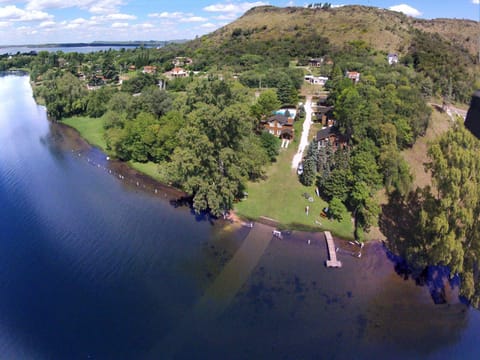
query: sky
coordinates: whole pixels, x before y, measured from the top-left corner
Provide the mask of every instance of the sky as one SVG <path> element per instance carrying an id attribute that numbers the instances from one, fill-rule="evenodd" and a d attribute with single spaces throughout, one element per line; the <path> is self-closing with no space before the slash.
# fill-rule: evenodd
<path id="1" fill-rule="evenodd" d="M 189 39 L 209 33 L 235 20 L 251 7 L 263 5 L 286 6 L 305 6 L 309 3 L 304 1 L 272 0 L 259 1 L 211 0 L 0 0 L 0 45 L 74 42 L 142 40 L 166 40 Z M 479 21 L 480 0 L 331 0 L 327 1 L 334 6 L 357 4 L 390 9 L 403 12 L 410 16 L 428 19 L 437 18 L 463 18 Z"/>

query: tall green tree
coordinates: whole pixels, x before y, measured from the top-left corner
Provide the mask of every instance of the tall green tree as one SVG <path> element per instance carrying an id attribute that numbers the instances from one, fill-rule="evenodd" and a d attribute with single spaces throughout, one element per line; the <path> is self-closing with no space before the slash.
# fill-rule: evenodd
<path id="1" fill-rule="evenodd" d="M 419 228 L 423 237 L 417 240 L 423 246 L 427 259 L 427 264 L 448 266 L 453 273 L 459 273 L 463 279 L 461 293 L 478 306 L 480 302 L 479 260 L 480 256 L 480 158 L 478 154 L 480 150 L 480 142 L 459 122 L 455 129 L 450 130 L 433 143 L 428 150 L 428 154 L 431 160 L 426 167 L 431 171 L 435 186 L 434 194 L 424 205 L 420 214 Z"/>

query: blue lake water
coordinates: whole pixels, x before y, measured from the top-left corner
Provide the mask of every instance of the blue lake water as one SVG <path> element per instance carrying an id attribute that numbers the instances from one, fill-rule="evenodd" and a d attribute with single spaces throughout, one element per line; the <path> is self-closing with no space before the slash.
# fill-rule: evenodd
<path id="1" fill-rule="evenodd" d="M 35 47 L 17 46 L 11 47 L 8 46 L 4 47 L 0 47 L 0 55 L 7 54 L 28 53 L 32 51 L 38 52 L 43 51 L 54 52 L 61 51 L 65 53 L 75 52 L 82 53 L 88 53 L 93 52 L 113 50 L 130 49 L 135 49 L 137 46 L 83 46 L 61 47 Z"/>
<path id="2" fill-rule="evenodd" d="M 160 189 L 155 193 L 151 183 L 134 178 L 121 165 L 106 161 L 103 153 L 88 147 L 62 127 L 48 122 L 44 108 L 35 104 L 27 77 L 3 75 L 0 83 L 0 359 L 314 359 L 407 359 L 480 359 L 480 312 L 457 301 L 456 288 L 446 287 L 448 303 L 435 306 L 428 288 L 398 276 L 381 243 L 367 246 L 361 259 L 351 256 L 347 249 L 338 253 L 344 265 L 341 269 L 326 269 L 323 264 L 326 257 L 325 245 L 320 234 L 295 232 L 281 240 L 273 238 L 253 268 L 236 256 L 249 238 L 250 229 L 236 224 L 223 224 L 193 215 L 187 207 L 173 206 L 171 193 Z M 205 296 L 219 280 L 242 284 L 239 288 L 216 299 L 222 308 L 215 308 L 216 302 L 205 305 Z M 236 258 L 235 272 L 224 275 Z M 269 236 L 267 230 L 258 230 L 258 236 Z M 341 247 L 349 246 L 337 240 Z"/>

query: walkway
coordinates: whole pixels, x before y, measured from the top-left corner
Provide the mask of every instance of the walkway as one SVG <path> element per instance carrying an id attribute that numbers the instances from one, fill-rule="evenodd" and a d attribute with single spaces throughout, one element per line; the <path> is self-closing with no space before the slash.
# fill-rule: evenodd
<path id="1" fill-rule="evenodd" d="M 308 138 L 311 125 L 312 125 L 312 95 L 306 97 L 306 101 L 304 105 L 305 111 L 305 121 L 304 121 L 302 133 L 299 146 L 298 151 L 294 156 L 292 162 L 292 169 L 297 169 L 299 164 L 302 160 L 304 151 L 308 146 L 309 142 L 309 138 Z"/>
<path id="2" fill-rule="evenodd" d="M 326 261 L 326 266 L 329 267 L 342 267 L 342 263 L 341 262 L 337 260 L 336 254 L 336 250 L 334 242 L 330 232 L 326 231 L 324 232 L 327 244 L 329 256 L 329 260 Z"/>
<path id="3" fill-rule="evenodd" d="M 459 108 L 454 107 L 450 105 L 450 106 L 447 107 L 445 111 L 452 121 L 453 122 L 455 122 L 455 118 L 454 115 L 461 117 L 465 120 L 466 119 L 467 111 Z M 434 103 L 429 103 L 430 105 L 435 107 L 438 109 L 443 109 L 443 105 Z"/>

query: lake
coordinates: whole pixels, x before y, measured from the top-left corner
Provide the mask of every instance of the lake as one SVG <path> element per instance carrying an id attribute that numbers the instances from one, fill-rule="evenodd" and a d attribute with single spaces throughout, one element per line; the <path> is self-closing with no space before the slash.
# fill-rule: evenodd
<path id="1" fill-rule="evenodd" d="M 174 201 L 175 193 L 137 177 L 120 164 L 106 160 L 104 154 L 87 146 L 71 131 L 48 121 L 44 108 L 35 104 L 28 77 L 3 74 L 0 81 L 0 359 L 11 359 L 329 359 L 418 358 L 425 359 L 480 358 L 480 312 L 458 301 L 458 287 L 445 286 L 446 303 L 435 305 L 428 286 L 422 286 L 397 274 L 391 258 L 381 243 L 366 245 L 361 258 L 353 257 L 348 243 L 336 240 L 341 248 L 338 255 L 344 266 L 340 269 L 327 269 L 324 265 L 327 253 L 322 235 L 318 233 L 293 232 L 282 239 L 272 238 L 270 228 L 256 223 L 252 230 L 239 224 L 224 223 L 193 214 L 189 208 Z"/>
<path id="2" fill-rule="evenodd" d="M 39 47 L 17 46 L 12 46 L 0 47 L 0 55 L 7 54 L 13 55 L 19 53 L 29 53 L 33 51 L 39 53 L 37 52 L 43 51 L 54 52 L 61 51 L 65 53 L 77 52 L 78 53 L 86 53 L 104 51 L 113 50 L 130 49 L 134 49 L 138 46 L 129 46 L 125 45 L 123 46 L 79 46 L 57 47 Z"/>

